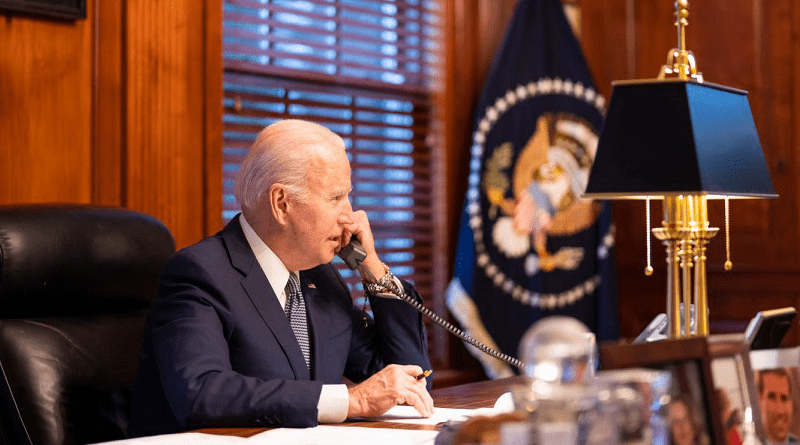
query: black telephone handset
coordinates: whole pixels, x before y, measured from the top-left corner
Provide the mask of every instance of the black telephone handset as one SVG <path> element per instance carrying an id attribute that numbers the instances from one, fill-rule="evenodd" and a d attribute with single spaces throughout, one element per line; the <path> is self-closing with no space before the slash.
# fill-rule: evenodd
<path id="1" fill-rule="evenodd" d="M 366 251 L 357 238 L 352 237 L 350 242 L 339 250 L 338 255 L 351 270 L 356 270 L 367 256 Z"/>
<path id="2" fill-rule="evenodd" d="M 394 283 L 390 283 L 391 287 L 387 289 L 393 294 L 413 307 L 419 312 L 438 324 L 459 338 L 471 344 L 489 355 L 512 365 L 524 372 L 524 364 L 519 360 L 506 354 L 501 353 L 492 349 L 468 335 L 425 307 L 415 299 L 407 294 L 402 288 L 398 288 Z M 353 236 L 349 243 L 340 249 L 337 255 L 343 260 L 351 270 L 357 270 L 362 277 L 364 279 L 374 283 L 378 281 L 367 267 L 361 266 L 367 255 L 366 251 L 358 240 Z"/>

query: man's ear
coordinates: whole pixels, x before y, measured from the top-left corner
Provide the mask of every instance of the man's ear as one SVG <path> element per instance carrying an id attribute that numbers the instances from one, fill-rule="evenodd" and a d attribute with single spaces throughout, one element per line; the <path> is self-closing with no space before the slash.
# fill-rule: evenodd
<path id="1" fill-rule="evenodd" d="M 289 204 L 288 199 L 288 192 L 285 186 L 279 183 L 274 183 L 269 189 L 268 194 L 271 212 L 276 222 L 281 225 L 285 225 L 287 221 L 288 208 Z"/>

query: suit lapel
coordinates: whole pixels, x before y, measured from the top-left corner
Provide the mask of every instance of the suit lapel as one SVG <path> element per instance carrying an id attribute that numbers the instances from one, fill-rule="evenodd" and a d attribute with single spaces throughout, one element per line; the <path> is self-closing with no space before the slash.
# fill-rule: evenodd
<path id="1" fill-rule="evenodd" d="M 245 237 L 237 216 L 223 230 L 222 235 L 228 250 L 232 266 L 245 275 L 240 283 L 261 317 L 283 350 L 293 370 L 297 380 L 311 380 L 302 352 L 293 332 L 289 321 Z"/>

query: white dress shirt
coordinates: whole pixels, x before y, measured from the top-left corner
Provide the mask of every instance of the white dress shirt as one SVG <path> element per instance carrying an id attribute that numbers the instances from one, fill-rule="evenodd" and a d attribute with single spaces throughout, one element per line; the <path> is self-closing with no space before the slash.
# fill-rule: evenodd
<path id="1" fill-rule="evenodd" d="M 264 272 L 278 299 L 281 307 L 285 308 L 287 297 L 285 291 L 290 272 L 299 278 L 299 271 L 289 271 L 274 252 L 264 243 L 241 214 L 239 219 L 245 236 L 259 264 Z M 323 423 L 340 423 L 346 419 L 349 405 L 349 394 L 345 384 L 325 384 L 322 388 L 318 405 L 318 422 Z"/>

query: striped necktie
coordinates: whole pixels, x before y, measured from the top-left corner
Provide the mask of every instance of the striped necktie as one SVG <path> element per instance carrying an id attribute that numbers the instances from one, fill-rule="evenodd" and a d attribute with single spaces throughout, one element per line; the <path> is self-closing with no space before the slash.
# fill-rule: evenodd
<path id="1" fill-rule="evenodd" d="M 306 309 L 299 282 L 295 275 L 291 273 L 285 289 L 287 299 L 285 307 L 286 316 L 289 318 L 292 329 L 302 351 L 307 366 L 310 371 L 311 367 L 310 348 L 307 326 Z"/>

